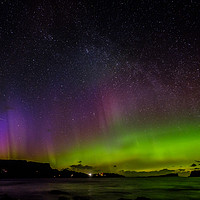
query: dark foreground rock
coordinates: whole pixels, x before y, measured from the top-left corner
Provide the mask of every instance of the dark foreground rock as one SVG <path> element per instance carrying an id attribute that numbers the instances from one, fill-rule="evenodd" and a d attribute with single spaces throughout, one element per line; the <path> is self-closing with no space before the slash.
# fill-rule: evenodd
<path id="1" fill-rule="evenodd" d="M 61 196 L 61 197 L 58 198 L 58 200 L 71 200 L 71 198 Z"/>
<path id="2" fill-rule="evenodd" d="M 144 197 L 137 197 L 136 200 L 152 200 L 150 198 Z M 131 200 L 133 199 L 121 198 L 119 199 L 117 200 Z"/>
<path id="3" fill-rule="evenodd" d="M 52 190 L 48 192 L 50 193 L 48 194 L 59 195 L 63 194 L 70 195 L 68 192 L 57 190 Z"/>
<path id="4" fill-rule="evenodd" d="M 152 200 L 150 198 L 144 197 L 137 197 L 136 200 Z"/>
<path id="5" fill-rule="evenodd" d="M 15 198 L 13 198 L 7 195 L 7 194 L 3 194 L 5 195 L 0 196 L 0 200 L 18 200 Z"/>
<path id="6" fill-rule="evenodd" d="M 87 196 L 75 196 L 74 195 L 73 200 L 91 200 L 91 198 Z"/>

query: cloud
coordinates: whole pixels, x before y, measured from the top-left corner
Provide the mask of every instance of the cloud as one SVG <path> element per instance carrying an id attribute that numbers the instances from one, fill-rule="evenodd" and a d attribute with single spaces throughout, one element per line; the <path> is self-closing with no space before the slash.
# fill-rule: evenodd
<path id="1" fill-rule="evenodd" d="M 173 173 L 177 173 L 176 172 L 175 170 L 163 169 L 162 170 L 156 171 L 152 171 L 148 172 L 144 171 L 137 172 L 139 171 L 123 171 L 125 170 L 120 171 L 120 174 L 122 174 L 126 176 L 132 177 L 136 177 L 149 176 L 156 176 L 169 174 Z"/>
<path id="2" fill-rule="evenodd" d="M 93 167 L 88 165 L 85 165 L 80 164 L 76 165 L 71 165 L 70 167 L 74 170 L 93 170 Z"/>

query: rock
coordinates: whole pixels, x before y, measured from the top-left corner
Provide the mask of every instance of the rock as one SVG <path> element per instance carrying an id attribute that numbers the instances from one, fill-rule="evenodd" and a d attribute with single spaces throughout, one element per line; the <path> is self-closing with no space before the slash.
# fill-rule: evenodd
<path id="1" fill-rule="evenodd" d="M 74 195 L 73 200 L 91 200 L 91 198 L 87 196 L 75 196 Z"/>
<path id="2" fill-rule="evenodd" d="M 70 200 L 70 198 L 61 196 L 61 197 L 58 198 L 58 200 Z"/>
<path id="3" fill-rule="evenodd" d="M 132 199 L 120 198 L 120 199 L 117 200 L 132 200 Z"/>
<path id="4" fill-rule="evenodd" d="M 137 197 L 136 200 L 152 200 L 150 198 L 144 197 Z"/>
<path id="5" fill-rule="evenodd" d="M 0 196 L 0 200 L 18 200 L 15 198 L 13 198 L 7 195 L 7 194 L 3 194 L 5 195 Z"/>
<path id="6" fill-rule="evenodd" d="M 69 195 L 69 193 L 64 191 L 56 190 L 52 190 L 48 192 L 51 194 L 56 195 L 64 194 Z"/>

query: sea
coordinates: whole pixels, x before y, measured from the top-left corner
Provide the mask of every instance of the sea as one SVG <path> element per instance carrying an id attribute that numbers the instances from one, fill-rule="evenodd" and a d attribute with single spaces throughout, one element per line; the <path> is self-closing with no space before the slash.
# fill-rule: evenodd
<path id="1" fill-rule="evenodd" d="M 0 180 L 0 199 L 29 200 L 98 200 L 106 200 L 133 199 L 131 200 L 139 199 L 166 200 L 178 199 L 183 200 L 189 199 L 191 200 L 196 199 L 200 199 L 200 178 L 196 177 L 150 177 L 148 178 L 73 178 L 67 179 L 63 178 L 57 179 L 12 179 Z"/>

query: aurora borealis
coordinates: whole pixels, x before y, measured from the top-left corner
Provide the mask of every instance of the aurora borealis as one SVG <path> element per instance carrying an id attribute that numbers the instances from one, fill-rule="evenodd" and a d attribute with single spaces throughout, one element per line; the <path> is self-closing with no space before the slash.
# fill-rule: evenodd
<path id="1" fill-rule="evenodd" d="M 182 168 L 190 170 L 190 165 L 196 160 L 200 160 L 200 62 L 199 13 L 200 3 L 196 1 L 130 1 L 126 0 L 110 1 L 47 0 L 33 1 L 23 1 L 1 0 L 0 11 L 1 18 L 0 31 L 1 46 L 0 51 L 0 159 L 24 159 L 43 162 L 49 162 L 54 168 L 64 168 L 82 161 L 83 164 L 99 169 L 110 171 L 123 170 L 143 170 L 178 169 Z"/>

